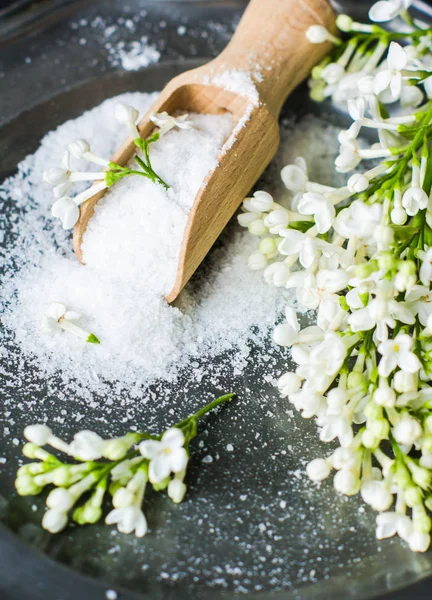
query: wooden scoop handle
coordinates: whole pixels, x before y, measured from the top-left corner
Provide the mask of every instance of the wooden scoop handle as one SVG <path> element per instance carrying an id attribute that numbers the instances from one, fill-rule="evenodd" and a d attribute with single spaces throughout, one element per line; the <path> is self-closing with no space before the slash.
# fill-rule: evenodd
<path id="1" fill-rule="evenodd" d="M 306 38 L 305 33 L 309 26 L 318 24 L 334 32 L 335 22 L 334 12 L 326 0 L 251 0 L 232 39 L 224 51 L 213 61 L 213 65 L 222 72 L 231 69 L 248 71 L 255 75 L 255 84 L 260 95 L 260 99 L 275 116 L 279 114 L 281 107 L 288 95 L 309 73 L 329 49 L 329 43 L 313 44 Z"/>

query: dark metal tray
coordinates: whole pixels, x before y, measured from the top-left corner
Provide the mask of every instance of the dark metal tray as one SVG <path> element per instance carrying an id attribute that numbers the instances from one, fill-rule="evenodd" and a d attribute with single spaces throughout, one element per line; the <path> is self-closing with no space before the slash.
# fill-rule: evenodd
<path id="1" fill-rule="evenodd" d="M 229 371 L 215 383 L 210 374 L 188 392 L 197 406 L 202 403 L 202 394 L 211 395 L 234 383 L 239 398 L 234 409 L 210 416 L 200 429 L 205 448 L 195 445 L 188 480 L 188 499 L 179 507 L 152 498 L 147 509 L 151 533 L 141 541 L 112 535 L 109 527 L 73 528 L 53 537 L 39 528 L 43 503 L 38 499 L 17 497 L 12 486 L 20 452 L 12 443 L 13 436 L 21 440 L 23 426 L 45 416 L 52 418 L 66 403 L 54 394 L 47 395 L 43 378 L 29 367 L 19 387 L 9 388 L 8 381 L 17 365 L 5 363 L 0 388 L 0 433 L 6 423 L 6 410 L 16 419 L 12 432 L 0 442 L 1 455 L 9 459 L 0 469 L 0 594 L 1 600 L 103 600 L 107 589 L 116 589 L 121 599 L 236 598 L 248 591 L 255 600 L 319 598 L 350 599 L 370 598 L 389 592 L 389 598 L 427 598 L 431 587 L 426 579 L 432 572 L 432 554 L 415 555 L 395 539 L 377 543 L 373 534 L 374 513 L 363 509 L 360 499 L 343 500 L 336 497 L 330 483 L 317 490 L 308 481 L 296 479 L 306 460 L 319 454 L 320 448 L 313 422 L 287 418 L 289 403 L 280 400 L 271 385 L 263 383 L 264 367 L 255 370 L 251 347 L 251 364 L 240 378 Z M 0 127 L 0 181 L 14 173 L 18 162 L 36 149 L 43 134 L 101 102 L 105 98 L 126 91 L 151 91 L 159 89 L 174 75 L 218 53 L 227 42 L 246 3 L 242 1 L 175 2 L 113 1 L 38 3 L 38 14 L 18 13 L 0 25 Z M 107 48 L 103 27 L 116 23 L 118 40 L 128 42 L 145 34 L 163 55 L 159 64 L 136 72 L 126 72 L 114 65 Z M 305 87 L 289 100 L 283 116 L 325 110 L 309 103 Z M 110 434 L 98 420 L 104 405 L 100 403 L 89 409 L 80 425 Z M 38 400 L 30 414 L 13 407 L 32 398 Z M 200 462 L 209 450 L 221 457 L 206 469 Z M 122 21 L 140 14 L 134 33 L 121 25 Z M 127 418 L 142 421 L 145 416 L 138 405 Z M 177 388 L 176 414 L 182 419 L 181 387 Z M 235 438 L 237 450 L 229 457 L 223 448 Z M 61 436 L 71 435 L 66 423 L 55 428 Z M 330 120 L 339 121 L 343 116 L 325 112 Z M 169 424 L 166 413 L 160 415 L 160 426 Z M 178 33 L 179 24 L 187 28 L 183 36 Z M 279 507 L 283 498 L 288 509 Z M 116 417 L 124 417 L 119 406 Z M 396 590 L 410 585 L 404 593 Z"/>

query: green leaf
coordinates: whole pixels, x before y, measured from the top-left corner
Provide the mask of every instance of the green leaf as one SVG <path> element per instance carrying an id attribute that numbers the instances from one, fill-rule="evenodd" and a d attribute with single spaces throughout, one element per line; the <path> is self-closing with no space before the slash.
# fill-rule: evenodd
<path id="1" fill-rule="evenodd" d="M 88 337 L 86 341 L 89 343 L 98 344 L 100 344 L 100 341 L 92 332 Z"/>

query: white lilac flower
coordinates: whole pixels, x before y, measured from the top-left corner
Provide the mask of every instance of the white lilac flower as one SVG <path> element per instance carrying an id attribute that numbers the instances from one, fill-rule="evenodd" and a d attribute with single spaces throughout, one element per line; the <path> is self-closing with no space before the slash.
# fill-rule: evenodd
<path id="1" fill-rule="evenodd" d="M 371 21 L 378 22 L 386 22 L 394 19 L 409 8 L 413 2 L 413 0 L 379 0 L 373 4 L 369 11 L 369 17 Z"/>
<path id="2" fill-rule="evenodd" d="M 383 512 L 376 517 L 376 521 L 377 527 L 376 532 L 376 536 L 379 540 L 391 537 L 397 534 L 403 540 L 407 541 L 412 532 L 412 520 L 406 515 L 401 513 L 388 511 L 390 512 Z"/>
<path id="3" fill-rule="evenodd" d="M 84 430 L 76 434 L 75 434 L 70 446 L 70 451 L 71 455 L 78 459 L 86 461 L 93 461 L 102 457 L 104 448 L 106 443 L 104 439 L 94 432 L 89 430 Z"/>
<path id="4" fill-rule="evenodd" d="M 49 306 L 42 318 L 40 325 L 40 331 L 43 333 L 52 333 L 59 330 L 65 330 L 73 334 L 87 342 L 98 344 L 100 343 L 97 337 L 93 334 L 87 331 L 76 324 L 81 318 L 80 313 L 68 310 L 64 304 L 57 302 L 52 302 Z"/>
<path id="5" fill-rule="evenodd" d="M 253 197 L 247 198 L 243 201 L 243 208 L 247 211 L 259 214 L 271 211 L 274 205 L 273 197 L 267 192 L 258 190 L 254 192 Z"/>
<path id="6" fill-rule="evenodd" d="M 361 495 L 366 504 L 369 504 L 372 508 L 378 512 L 383 512 L 389 509 L 393 502 L 393 495 L 390 491 L 388 483 L 383 481 L 367 480 L 362 483 L 361 488 Z"/>
<path id="7" fill-rule="evenodd" d="M 413 345 L 413 338 L 406 334 L 400 333 L 394 339 L 382 341 L 378 347 L 378 351 L 382 356 L 378 366 L 378 371 L 381 376 L 386 377 L 398 367 L 410 373 L 415 373 L 419 371 L 421 367 L 421 362 L 411 349 Z"/>
<path id="8" fill-rule="evenodd" d="M 114 108 L 114 115 L 116 120 L 120 123 L 126 126 L 129 132 L 130 137 L 134 139 L 141 137 L 136 125 L 139 116 L 139 112 L 132 106 L 121 103 L 117 103 Z"/>
<path id="9" fill-rule="evenodd" d="M 329 41 L 333 42 L 335 44 L 340 44 L 340 40 L 333 35 L 324 27 L 320 25 L 311 25 L 306 31 L 306 36 L 309 41 L 314 44 L 320 44 Z"/>
<path id="10" fill-rule="evenodd" d="M 281 171 L 281 178 L 286 188 L 295 194 L 297 193 L 306 191 L 306 185 L 308 181 L 307 165 L 303 157 L 297 157 L 294 164 L 286 165 Z"/>
<path id="11" fill-rule="evenodd" d="M 176 504 L 181 503 L 184 498 L 187 488 L 182 479 L 175 477 L 169 482 L 167 489 L 167 493 L 171 500 Z"/>
<path id="12" fill-rule="evenodd" d="M 161 136 L 165 134 L 172 129 L 176 127 L 184 130 L 189 129 L 193 126 L 193 122 L 190 120 L 188 120 L 189 115 L 185 114 L 178 117 L 174 117 L 170 115 L 165 111 L 161 113 L 153 113 L 149 119 L 159 128 L 159 135 Z"/>
<path id="13" fill-rule="evenodd" d="M 148 527 L 146 517 L 140 508 L 136 505 L 132 505 L 121 508 L 115 508 L 108 514 L 105 520 L 106 524 L 116 524 L 119 532 L 127 534 L 135 533 L 135 536 L 139 538 L 143 537 L 147 533 Z"/>
<path id="14" fill-rule="evenodd" d="M 42 520 L 42 527 L 46 530 L 53 534 L 59 533 L 61 531 L 66 527 L 68 521 L 68 517 L 67 513 L 58 510 L 52 509 L 48 509 L 45 513 Z"/>
<path id="15" fill-rule="evenodd" d="M 280 234 L 283 239 L 278 246 L 279 253 L 285 256 L 289 256 L 298 255 L 300 264 L 307 270 L 320 256 L 320 251 L 319 242 L 314 238 L 309 235 L 293 229 L 281 230 Z"/>
<path id="16" fill-rule="evenodd" d="M 296 392 L 300 389 L 301 383 L 301 378 L 295 373 L 291 372 L 287 372 L 279 378 L 277 383 L 278 389 L 282 397 L 286 397 Z"/>
<path id="17" fill-rule="evenodd" d="M 336 212 L 332 201 L 322 194 L 314 192 L 305 192 L 298 203 L 297 210 L 304 215 L 313 215 L 317 227 L 318 233 L 326 233 L 331 228 Z"/>
<path id="18" fill-rule="evenodd" d="M 410 446 L 422 437 L 423 431 L 419 421 L 407 413 L 404 413 L 392 429 L 393 436 L 398 443 Z"/>
<path id="19" fill-rule="evenodd" d="M 151 483 L 158 483 L 164 480 L 172 473 L 178 473 L 185 470 L 187 465 L 188 459 L 187 452 L 183 446 L 185 441 L 183 433 L 180 429 L 174 427 L 167 430 L 163 435 L 160 441 L 154 440 L 146 440 L 142 442 L 139 447 L 141 454 L 146 458 L 150 460 L 149 469 L 149 479 Z"/>
<path id="20" fill-rule="evenodd" d="M 60 219 L 62 223 L 63 229 L 67 230 L 73 228 L 79 219 L 80 214 L 80 210 L 73 198 L 63 197 L 56 200 L 51 209 L 51 212 L 53 216 Z"/>
<path id="21" fill-rule="evenodd" d="M 402 72 L 405 68 L 407 66 L 408 58 L 404 49 L 397 42 L 391 42 L 389 48 L 387 59 L 387 68 L 379 70 L 375 76 L 373 85 L 375 94 L 379 94 L 388 88 L 390 88 L 391 95 L 395 99 L 399 98 L 402 90 Z"/>
<path id="22" fill-rule="evenodd" d="M 405 302 L 414 315 L 417 315 L 419 320 L 422 325 L 426 326 L 429 317 L 432 313 L 432 292 L 427 286 L 415 285 L 408 290 L 405 296 Z"/>
<path id="23" fill-rule="evenodd" d="M 89 142 L 83 139 L 77 139 L 69 144 L 69 151 L 75 158 L 88 160 L 89 161 L 102 166 L 108 166 L 109 160 L 101 157 L 92 152 Z"/>
<path id="24" fill-rule="evenodd" d="M 308 463 L 306 470 L 307 474 L 312 481 L 318 482 L 323 480 L 327 478 L 331 471 L 331 465 L 327 459 L 317 458 Z"/>
<path id="25" fill-rule="evenodd" d="M 419 210 L 424 210 L 428 205 L 429 199 L 427 194 L 421 188 L 416 186 L 412 186 L 406 190 L 402 197 L 402 205 L 409 216 L 413 216 L 417 214 Z"/>

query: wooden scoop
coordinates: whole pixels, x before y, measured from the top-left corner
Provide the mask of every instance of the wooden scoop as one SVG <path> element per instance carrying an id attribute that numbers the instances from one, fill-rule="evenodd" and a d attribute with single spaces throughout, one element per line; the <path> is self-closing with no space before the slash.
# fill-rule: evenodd
<path id="1" fill-rule="evenodd" d="M 189 215 L 182 242 L 176 280 L 173 288 L 167 296 L 168 303 L 174 301 L 197 268 L 238 207 L 273 157 L 279 145 L 278 115 L 286 97 L 309 73 L 312 68 L 329 51 L 329 44 L 311 44 L 304 35 L 309 25 L 320 24 L 331 30 L 334 25 L 334 13 L 325 0 L 251 0 L 231 41 L 222 53 L 208 64 L 181 74 L 170 81 L 154 104 L 141 120 L 137 128 L 144 139 L 150 135 L 154 127 L 150 119 L 151 114 L 166 111 L 171 114 L 179 111 L 218 114 L 231 112 L 234 122 L 234 130 L 221 152 L 218 167 L 209 174 L 198 192 Z M 82 204 L 80 218 L 74 229 L 74 249 L 79 259 L 83 262 L 81 247 L 83 236 L 96 204 L 104 194 L 100 192 Z M 250 93 L 244 86 L 233 87 L 228 91 L 230 77 L 227 72 L 234 70 L 249 74 L 255 87 Z M 129 137 L 111 159 L 123 166 L 131 159 L 137 148 Z"/>

